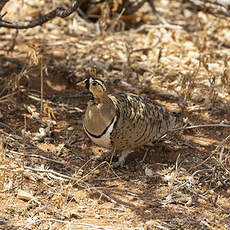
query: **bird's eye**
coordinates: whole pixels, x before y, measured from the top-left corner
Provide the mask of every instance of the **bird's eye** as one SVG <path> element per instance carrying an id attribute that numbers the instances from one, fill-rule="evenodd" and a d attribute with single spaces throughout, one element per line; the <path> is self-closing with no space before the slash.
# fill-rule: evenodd
<path id="1" fill-rule="evenodd" d="M 95 86 L 98 84 L 96 82 L 92 82 L 92 85 Z"/>

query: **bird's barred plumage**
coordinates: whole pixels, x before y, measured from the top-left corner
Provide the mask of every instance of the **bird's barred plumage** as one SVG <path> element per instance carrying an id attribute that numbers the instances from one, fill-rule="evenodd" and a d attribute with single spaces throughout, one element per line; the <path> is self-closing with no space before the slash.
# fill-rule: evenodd
<path id="1" fill-rule="evenodd" d="M 114 93 L 109 96 L 113 102 L 116 108 L 116 113 L 118 117 L 117 121 L 111 134 L 111 138 L 113 147 L 118 150 L 123 149 L 132 149 L 143 145 L 160 138 L 163 135 L 170 129 L 174 127 L 177 119 L 175 115 L 171 113 L 164 107 L 156 102 L 144 97 L 128 93 Z"/>
<path id="2" fill-rule="evenodd" d="M 158 139 L 169 131 L 169 130 L 174 128 L 178 122 L 178 116 L 173 113 L 168 111 L 166 107 L 148 98 L 130 93 L 117 93 L 107 94 L 103 81 L 91 78 L 77 84 L 77 85 L 84 86 L 92 93 L 92 99 L 88 102 L 88 106 L 84 117 L 83 126 L 86 133 L 91 139 L 95 143 L 101 146 L 115 150 L 120 150 L 125 151 L 127 156 L 127 150 L 131 150 L 151 142 Z"/>

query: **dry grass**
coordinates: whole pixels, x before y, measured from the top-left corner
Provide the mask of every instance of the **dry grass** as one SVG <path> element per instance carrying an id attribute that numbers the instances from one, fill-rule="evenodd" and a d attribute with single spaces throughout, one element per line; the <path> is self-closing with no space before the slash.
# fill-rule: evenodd
<path id="1" fill-rule="evenodd" d="M 128 91 L 147 96 L 167 105 L 169 109 L 181 110 L 183 115 L 190 125 L 215 124 L 230 124 L 230 105 L 229 32 L 229 19 L 215 17 L 204 12 L 196 12 L 185 8 L 182 15 L 180 1 L 170 1 L 169 8 L 156 1 L 156 6 L 163 18 L 180 26 L 167 28 L 162 25 L 147 28 L 144 24 L 158 24 L 148 5 L 140 9 L 133 18 L 124 18 L 120 15 L 110 20 L 107 13 L 101 18 L 107 23 L 103 30 L 99 31 L 95 23 L 89 23 L 81 20 L 74 14 L 64 20 L 58 18 L 40 27 L 19 31 L 16 36 L 14 31 L 1 28 L 0 47 L 0 159 L 1 163 L 0 180 L 0 228 L 5 229 L 196 229 L 230 229 L 230 128 L 214 126 L 208 127 L 199 127 L 179 133 L 171 135 L 163 141 L 137 150 L 127 161 L 128 169 L 112 170 L 107 162 L 95 165 L 91 156 L 100 154 L 102 149 L 94 145 L 83 134 L 81 124 L 84 110 L 88 99 L 86 90 L 81 91 L 74 86 L 75 82 L 86 77 L 96 69 L 97 75 L 107 82 L 110 91 Z M 27 19 L 41 11 L 47 11 L 59 5 L 61 1 L 39 1 L 37 7 L 32 7 L 30 1 L 11 1 L 7 4 L 8 20 Z"/>

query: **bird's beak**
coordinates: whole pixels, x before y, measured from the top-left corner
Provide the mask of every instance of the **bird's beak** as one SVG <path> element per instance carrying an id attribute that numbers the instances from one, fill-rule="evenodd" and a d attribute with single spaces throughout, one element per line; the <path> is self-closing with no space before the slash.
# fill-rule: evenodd
<path id="1" fill-rule="evenodd" d="M 86 86 L 85 81 L 81 81 L 81 82 L 76 83 L 76 86 L 85 87 Z"/>

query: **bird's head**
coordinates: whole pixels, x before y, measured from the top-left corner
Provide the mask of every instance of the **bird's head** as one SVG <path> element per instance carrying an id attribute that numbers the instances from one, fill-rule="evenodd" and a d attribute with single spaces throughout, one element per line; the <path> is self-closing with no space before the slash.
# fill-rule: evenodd
<path id="1" fill-rule="evenodd" d="M 106 95 L 106 88 L 104 84 L 101 80 L 90 77 L 91 78 L 88 78 L 83 81 L 77 83 L 77 86 L 79 86 L 87 88 L 92 94 L 94 98 L 100 98 Z"/>

